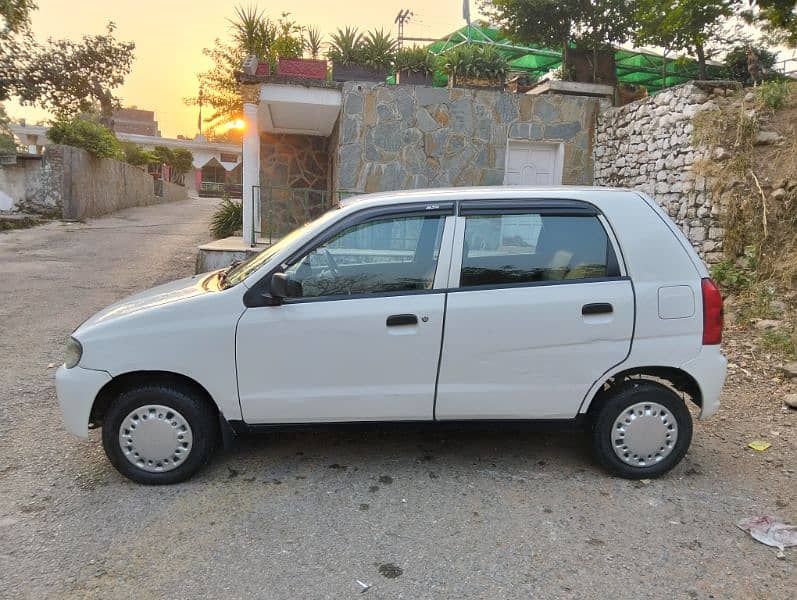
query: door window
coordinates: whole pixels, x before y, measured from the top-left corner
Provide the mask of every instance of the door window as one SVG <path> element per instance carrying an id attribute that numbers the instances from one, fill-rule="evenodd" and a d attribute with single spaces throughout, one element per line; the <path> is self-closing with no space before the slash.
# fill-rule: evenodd
<path id="1" fill-rule="evenodd" d="M 285 271 L 287 276 L 302 285 L 300 297 L 311 298 L 409 291 L 431 289 L 434 279 L 444 223 L 443 216 L 413 216 L 374 220 L 349 227 L 293 262 Z"/>
<path id="2" fill-rule="evenodd" d="M 603 226 L 596 216 L 561 216 L 530 213 L 526 214 L 484 215 L 467 216 L 459 287 L 529 283 L 545 281 L 588 279 L 606 277 L 613 270 L 613 253 Z"/>

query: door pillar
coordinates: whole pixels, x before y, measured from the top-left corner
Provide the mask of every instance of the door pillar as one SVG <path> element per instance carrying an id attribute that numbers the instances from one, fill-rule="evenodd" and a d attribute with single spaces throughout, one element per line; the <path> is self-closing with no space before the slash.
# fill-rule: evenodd
<path id="1" fill-rule="evenodd" d="M 251 247 L 256 244 L 255 233 L 256 217 L 259 213 L 259 196 L 258 191 L 260 172 L 260 145 L 258 119 L 259 85 L 242 85 L 244 129 L 242 158 L 243 168 L 242 184 L 243 240 L 245 244 Z"/>

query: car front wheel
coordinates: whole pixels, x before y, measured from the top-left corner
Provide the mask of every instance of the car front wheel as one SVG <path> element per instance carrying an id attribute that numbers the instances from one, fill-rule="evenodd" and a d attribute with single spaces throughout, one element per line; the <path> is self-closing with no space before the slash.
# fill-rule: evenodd
<path id="1" fill-rule="evenodd" d="M 103 421 L 102 439 L 104 449 L 110 461 L 121 474 L 136 482 L 151 485 L 178 483 L 187 479 L 208 462 L 216 444 L 218 430 L 217 419 L 211 407 L 191 389 L 177 384 L 154 383 L 140 385 L 123 391 L 110 405 Z"/>
<path id="2" fill-rule="evenodd" d="M 621 477 L 631 479 L 653 478 L 662 475 L 678 464 L 687 452 L 692 436 L 692 418 L 684 402 L 672 389 L 661 384 L 647 380 L 630 380 L 622 385 L 600 408 L 593 425 L 592 439 L 594 451 L 598 460 L 606 469 Z"/>

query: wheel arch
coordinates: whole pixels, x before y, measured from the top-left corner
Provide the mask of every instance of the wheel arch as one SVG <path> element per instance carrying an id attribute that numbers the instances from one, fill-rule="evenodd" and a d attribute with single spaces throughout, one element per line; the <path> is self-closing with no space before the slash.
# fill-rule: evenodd
<path id="1" fill-rule="evenodd" d="M 699 384 L 693 376 L 682 369 L 676 367 L 654 366 L 638 366 L 615 373 L 608 377 L 600 384 L 592 395 L 584 412 L 589 416 L 594 416 L 604 403 L 613 393 L 620 386 L 631 380 L 640 379 L 653 381 L 664 385 L 679 394 L 688 396 L 689 400 L 698 407 L 702 409 L 703 397 Z"/>
<path id="2" fill-rule="evenodd" d="M 192 390 L 210 406 L 217 415 L 221 416 L 221 411 L 218 405 L 204 386 L 194 379 L 183 374 L 168 371 L 146 370 L 128 372 L 114 377 L 100 389 L 95 399 L 90 412 L 89 423 L 90 427 L 95 428 L 101 425 L 110 402 L 124 390 L 138 384 L 164 383 L 186 387 Z"/>

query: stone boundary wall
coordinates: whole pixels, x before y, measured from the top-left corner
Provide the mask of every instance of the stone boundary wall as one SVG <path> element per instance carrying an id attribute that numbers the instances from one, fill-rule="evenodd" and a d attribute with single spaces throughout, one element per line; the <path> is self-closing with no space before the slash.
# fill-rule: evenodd
<path id="1" fill-rule="evenodd" d="M 26 204 L 35 203 L 42 193 L 42 157 L 37 157 L 23 158 L 18 158 L 15 164 L 0 165 L 0 211 L 23 211 Z"/>
<path id="2" fill-rule="evenodd" d="M 335 158 L 334 188 L 351 192 L 370 192 L 431 187 L 497 185 L 503 184 L 508 140 L 560 143 L 563 149 L 563 184 L 568 185 L 591 185 L 593 180 L 592 148 L 598 101 L 589 97 L 554 95 L 531 96 L 497 91 L 405 85 L 389 86 L 360 82 L 346 82 L 343 87 L 342 110 L 339 125 L 339 141 Z"/>
<path id="3" fill-rule="evenodd" d="M 714 89 L 691 82 L 621 107 L 608 109 L 598 117 L 594 156 L 596 185 L 634 188 L 648 193 L 663 207 L 679 226 L 704 260 L 710 263 L 723 259 L 722 247 L 724 231 L 720 224 L 721 207 L 718 199 L 713 199 L 705 178 L 696 172 L 694 164 L 704 158 L 704 152 L 692 144 L 692 118 L 701 111 L 718 109 Z M 717 89 L 716 94 L 724 94 L 724 89 Z"/>
<path id="4" fill-rule="evenodd" d="M 142 206 L 163 202 L 187 199 L 187 188 L 164 182 L 164 197 L 156 197 L 152 177 L 141 169 L 123 162 L 107 158 L 98 158 L 81 149 L 62 145 L 53 145 L 46 148 L 43 173 L 43 202 L 45 206 L 60 206 L 63 218 L 80 220 L 110 213 L 133 206 Z"/>

